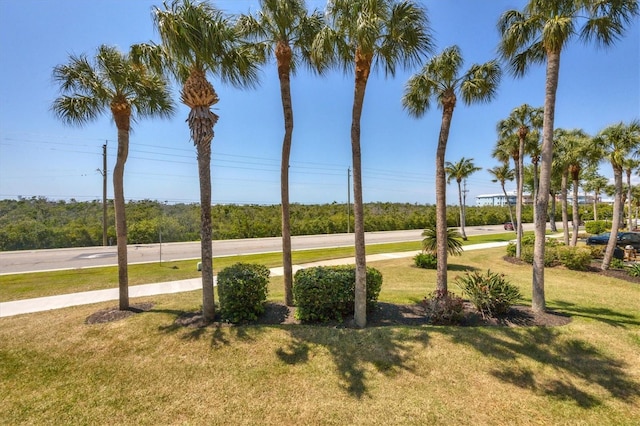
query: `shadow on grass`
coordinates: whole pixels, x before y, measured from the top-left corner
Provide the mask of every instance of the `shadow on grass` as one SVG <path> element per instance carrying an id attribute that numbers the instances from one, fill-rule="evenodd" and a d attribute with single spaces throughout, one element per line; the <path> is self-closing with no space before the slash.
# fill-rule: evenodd
<path id="1" fill-rule="evenodd" d="M 495 368 L 489 373 L 503 381 L 538 394 L 565 401 L 571 401 L 583 408 L 593 408 L 603 403 L 590 387 L 597 385 L 614 398 L 632 404 L 640 394 L 640 383 L 630 379 L 625 370 L 630 366 L 624 361 L 605 354 L 586 341 L 570 337 L 558 330 L 546 327 L 526 328 L 481 328 L 469 329 L 448 327 L 433 330 L 450 336 L 455 343 L 471 346 L 484 355 L 496 359 Z M 520 361 L 528 359 L 540 364 L 539 370 L 554 369 L 554 374 L 539 374 L 530 368 L 521 365 Z"/>
<path id="2" fill-rule="evenodd" d="M 367 396 L 367 369 L 373 367 L 377 372 L 391 376 L 401 370 L 412 371 L 411 362 L 411 354 L 415 349 L 412 343 L 417 343 L 426 347 L 428 343 L 428 335 L 426 331 L 413 328 L 404 328 L 386 327 L 365 329 L 337 328 L 311 326 L 291 326 L 286 328 L 293 339 L 287 347 L 279 348 L 276 352 L 277 356 L 284 362 L 291 365 L 309 362 L 311 353 L 317 347 L 322 347 L 329 352 L 340 378 L 340 385 L 347 394 L 358 399 Z"/>
<path id="3" fill-rule="evenodd" d="M 585 318 L 602 322 L 610 326 L 619 327 L 636 326 L 640 325 L 640 321 L 638 321 L 636 316 L 619 312 L 606 308 L 588 308 L 570 302 L 559 300 L 555 300 L 551 302 L 561 310 L 566 312 L 572 316 Z"/>

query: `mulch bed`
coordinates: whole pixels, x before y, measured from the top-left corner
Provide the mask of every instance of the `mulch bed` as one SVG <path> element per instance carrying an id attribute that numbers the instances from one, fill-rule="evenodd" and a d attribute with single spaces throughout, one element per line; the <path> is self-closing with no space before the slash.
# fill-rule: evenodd
<path id="1" fill-rule="evenodd" d="M 149 302 L 147 303 L 131 304 L 128 310 L 121 310 L 117 307 L 108 308 L 96 312 L 86 318 L 85 323 L 88 324 L 95 324 L 106 323 L 120 320 L 142 312 L 150 311 L 155 304 Z"/>

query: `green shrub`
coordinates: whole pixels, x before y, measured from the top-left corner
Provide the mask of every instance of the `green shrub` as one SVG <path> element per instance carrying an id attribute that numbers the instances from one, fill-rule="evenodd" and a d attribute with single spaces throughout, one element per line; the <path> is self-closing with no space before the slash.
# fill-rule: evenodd
<path id="1" fill-rule="evenodd" d="M 294 299 L 297 307 L 296 312 L 296 318 L 305 321 L 324 321 L 335 320 L 342 321 L 344 317 L 354 313 L 355 284 L 355 265 L 342 265 L 341 266 L 315 267 L 300 270 L 294 275 L 293 291 Z M 366 291 L 367 309 L 370 310 L 375 307 L 382 284 L 382 274 L 377 270 L 368 266 L 366 276 Z"/>
<path id="2" fill-rule="evenodd" d="M 233 323 L 255 320 L 264 312 L 268 289 L 270 271 L 265 265 L 237 263 L 229 267 L 225 268 L 218 273 L 217 283 L 220 306 L 220 314 L 223 319 Z"/>
<path id="3" fill-rule="evenodd" d="M 436 290 L 428 295 L 422 302 L 424 306 L 426 314 L 432 324 L 437 325 L 451 325 L 460 324 L 464 319 L 464 304 L 463 299 L 450 292 L 443 292 Z"/>
<path id="4" fill-rule="evenodd" d="M 519 289 L 510 283 L 505 279 L 503 274 L 493 273 L 489 270 L 486 274 L 482 274 L 476 271 L 468 272 L 463 276 L 456 277 L 454 281 L 456 285 L 460 288 L 482 315 L 483 317 L 499 315 L 508 312 L 513 303 L 520 299 L 521 295 Z"/>
<path id="5" fill-rule="evenodd" d="M 585 229 L 587 233 L 592 234 L 600 234 L 606 232 L 610 229 L 610 222 L 601 220 L 597 221 L 587 221 L 585 224 Z"/>
<path id="6" fill-rule="evenodd" d="M 634 277 L 640 277 L 640 264 L 636 263 L 635 263 L 631 265 L 628 270 L 628 275 Z"/>
<path id="7" fill-rule="evenodd" d="M 513 242 L 509 242 L 506 248 L 507 256 L 511 257 L 515 257 L 516 255 L 517 250 L 516 249 L 516 244 Z"/>
<path id="8" fill-rule="evenodd" d="M 555 266 L 559 264 L 557 243 L 545 244 L 544 265 L 546 267 L 551 267 Z M 533 264 L 534 250 L 534 246 L 523 246 L 521 253 L 521 260 L 529 264 Z"/>
<path id="9" fill-rule="evenodd" d="M 416 266 L 421 268 L 428 269 L 437 269 L 437 259 L 435 255 L 431 253 L 420 253 L 413 257 Z"/>
<path id="10" fill-rule="evenodd" d="M 612 258 L 610 263 L 610 267 L 616 269 L 623 269 L 625 268 L 625 264 L 623 260 L 621 259 L 616 258 Z"/>
<path id="11" fill-rule="evenodd" d="M 588 246 L 585 246 L 590 250 L 591 256 L 591 257 L 595 259 L 604 257 L 604 253 L 606 249 L 606 245 L 592 245 Z"/>
<path id="12" fill-rule="evenodd" d="M 567 267 L 568 269 L 582 271 L 588 270 L 592 261 L 591 250 L 584 247 L 575 247 L 561 246 L 556 249 L 560 263 Z"/>

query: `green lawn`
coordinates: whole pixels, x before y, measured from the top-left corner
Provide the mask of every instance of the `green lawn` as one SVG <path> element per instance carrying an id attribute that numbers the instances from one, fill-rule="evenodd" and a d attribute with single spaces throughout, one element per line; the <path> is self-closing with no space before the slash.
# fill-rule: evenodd
<path id="1" fill-rule="evenodd" d="M 173 324 L 180 312 L 198 310 L 201 298 L 199 291 L 131 300 L 155 302 L 152 310 L 113 323 L 86 325 L 83 320 L 98 310 L 116 305 L 111 302 L 0 319 L 0 375 L 3 392 L 0 413 L 1 424 L 267 424 L 390 425 L 456 424 L 527 425 L 533 424 L 636 425 L 640 423 L 640 285 L 615 279 L 555 268 L 545 270 L 547 306 L 571 316 L 571 323 L 561 327 L 384 327 L 359 330 L 308 325 L 183 328 Z M 406 304 L 420 299 L 435 288 L 435 272 L 413 267 L 409 258 L 370 263 L 385 276 L 380 300 Z M 451 260 L 450 289 L 457 290 L 451 280 L 465 267 L 504 273 L 523 292 L 525 305 L 531 302 L 531 266 L 510 264 L 503 260 L 504 248 L 468 252 Z M 282 277 L 272 278 L 270 299 L 282 300 Z"/>

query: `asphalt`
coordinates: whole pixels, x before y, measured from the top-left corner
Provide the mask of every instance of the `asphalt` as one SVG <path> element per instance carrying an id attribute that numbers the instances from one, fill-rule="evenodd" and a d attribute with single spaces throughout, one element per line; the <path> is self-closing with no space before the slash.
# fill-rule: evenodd
<path id="1" fill-rule="evenodd" d="M 118 288 L 107 289 L 20 300 L 0 303 L 0 317 L 6 317 L 96 303 L 115 300 L 119 298 Z M 131 286 L 129 288 L 129 298 L 135 298 L 163 294 L 169 294 L 197 290 L 201 288 L 201 278 L 196 278 L 182 280 Z M 316 262 L 293 266 L 294 273 L 300 269 L 317 266 L 324 266 L 350 264 L 355 264 L 354 257 Z M 409 251 L 392 253 L 371 255 L 367 256 L 367 262 L 412 257 L 420 251 Z M 486 243 L 464 246 L 464 250 L 467 251 L 497 247 L 506 246 L 507 242 L 499 242 L 495 243 Z M 271 268 L 271 276 L 283 276 L 283 267 Z"/>

